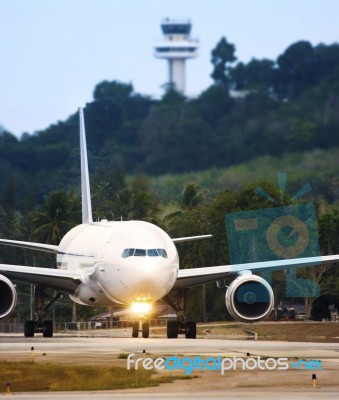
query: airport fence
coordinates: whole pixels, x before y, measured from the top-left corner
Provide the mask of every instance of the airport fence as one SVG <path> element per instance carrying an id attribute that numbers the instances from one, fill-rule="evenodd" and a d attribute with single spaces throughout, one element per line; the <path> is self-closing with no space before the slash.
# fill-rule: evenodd
<path id="1" fill-rule="evenodd" d="M 109 321 L 67 322 L 54 322 L 54 332 L 59 333 L 83 332 L 90 331 L 98 330 L 119 329 L 124 329 L 131 327 L 132 322 L 128 320 L 121 320 L 117 321 Z M 0 323 L 0 333 L 16 334 L 17 333 L 19 334 L 24 332 L 24 323 L 20 323 L 16 322 L 8 323 L 2 322 L 4 323 Z M 167 323 L 168 319 L 154 319 L 150 321 L 150 327 L 165 327 Z M 339 322 L 339 314 L 331 315 L 331 322 Z M 251 338 L 256 339 L 254 332 L 244 329 L 247 335 Z M 239 330 L 239 335 L 243 334 L 243 330 Z"/>
<path id="2" fill-rule="evenodd" d="M 80 331 L 104 330 L 111 329 L 121 329 L 130 327 L 132 323 L 128 320 L 121 320 L 117 321 L 104 321 L 72 322 L 54 322 L 54 332 L 65 333 L 69 332 Z M 18 323 L 14 322 L 12 323 L 0 323 L 0 333 L 24 333 L 24 323 Z M 154 319 L 150 321 L 150 326 L 155 327 L 166 326 L 167 323 L 167 319 Z"/>

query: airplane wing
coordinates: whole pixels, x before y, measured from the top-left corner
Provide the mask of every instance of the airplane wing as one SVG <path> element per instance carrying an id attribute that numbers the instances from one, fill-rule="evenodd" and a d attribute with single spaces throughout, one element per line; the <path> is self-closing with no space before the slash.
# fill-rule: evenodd
<path id="1" fill-rule="evenodd" d="M 70 294 L 74 294 L 77 287 L 81 282 L 81 276 L 68 271 L 51 268 L 46 268 L 14 265 L 0 264 L 0 274 L 14 281 L 24 283 L 44 285 L 55 290 Z"/>
<path id="2" fill-rule="evenodd" d="M 56 254 L 58 251 L 58 246 L 51 245 L 38 243 L 34 242 L 29 242 L 10 240 L 0 239 L 0 244 L 17 247 L 42 251 Z"/>
<path id="3" fill-rule="evenodd" d="M 339 255 L 330 255 L 328 256 L 324 256 L 301 258 L 281 260 L 229 265 L 197 268 L 185 269 L 179 270 L 177 280 L 173 288 L 174 289 L 181 289 L 225 279 L 231 276 L 235 276 L 245 271 L 256 272 L 279 270 L 297 267 L 313 266 L 321 264 L 339 262 Z"/>
<path id="4" fill-rule="evenodd" d="M 213 236 L 210 234 L 206 235 L 192 236 L 189 237 L 173 238 L 172 239 L 173 243 L 179 243 L 191 241 L 198 240 L 207 239 L 205 238 L 210 238 Z"/>

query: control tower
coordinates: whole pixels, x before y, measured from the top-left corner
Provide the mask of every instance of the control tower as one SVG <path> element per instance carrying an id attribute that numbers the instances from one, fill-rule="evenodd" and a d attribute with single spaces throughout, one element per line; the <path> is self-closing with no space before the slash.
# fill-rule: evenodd
<path id="1" fill-rule="evenodd" d="M 155 57 L 169 60 L 168 61 L 169 71 L 169 76 L 168 83 L 177 91 L 181 93 L 185 93 L 185 63 L 186 59 L 197 57 L 199 44 L 198 41 L 190 38 L 191 24 L 190 20 L 180 20 L 167 18 L 161 21 L 161 28 L 164 36 L 162 41 L 158 42 L 155 47 Z"/>

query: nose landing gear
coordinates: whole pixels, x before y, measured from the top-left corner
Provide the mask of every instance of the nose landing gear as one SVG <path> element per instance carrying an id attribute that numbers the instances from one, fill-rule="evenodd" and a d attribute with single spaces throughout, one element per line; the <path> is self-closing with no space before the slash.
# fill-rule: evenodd
<path id="1" fill-rule="evenodd" d="M 143 338 L 148 338 L 149 336 L 149 321 L 143 320 L 139 320 L 141 321 L 134 321 L 132 325 L 132 336 L 133 338 L 137 338 L 139 336 L 139 332 L 141 333 Z"/>

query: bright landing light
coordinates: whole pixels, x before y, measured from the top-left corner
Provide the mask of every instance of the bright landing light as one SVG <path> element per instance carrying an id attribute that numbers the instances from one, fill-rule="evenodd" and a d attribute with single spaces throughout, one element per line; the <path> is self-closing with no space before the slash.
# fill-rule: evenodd
<path id="1" fill-rule="evenodd" d="M 151 303 L 147 301 L 136 301 L 132 303 L 131 308 L 132 312 L 139 315 L 143 315 L 148 313 L 151 311 L 152 307 Z"/>

